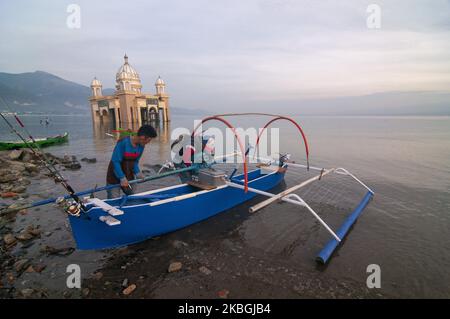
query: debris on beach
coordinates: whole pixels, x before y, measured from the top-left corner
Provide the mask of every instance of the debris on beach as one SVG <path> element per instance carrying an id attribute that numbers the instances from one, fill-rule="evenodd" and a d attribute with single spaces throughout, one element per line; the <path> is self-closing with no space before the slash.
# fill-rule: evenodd
<path id="1" fill-rule="evenodd" d="M 199 269 L 199 271 L 206 275 L 210 275 L 212 272 L 211 270 L 204 266 L 201 266 Z"/>
<path id="2" fill-rule="evenodd" d="M 180 271 L 182 267 L 182 263 L 180 262 L 173 262 L 169 265 L 168 270 L 169 273 Z"/>
<path id="3" fill-rule="evenodd" d="M 218 293 L 217 294 L 219 298 L 223 299 L 227 299 L 230 292 L 226 289 L 225 289 L 218 291 Z"/>
<path id="4" fill-rule="evenodd" d="M 122 293 L 125 295 L 129 295 L 138 287 L 134 284 L 129 285 L 127 288 L 124 289 Z"/>

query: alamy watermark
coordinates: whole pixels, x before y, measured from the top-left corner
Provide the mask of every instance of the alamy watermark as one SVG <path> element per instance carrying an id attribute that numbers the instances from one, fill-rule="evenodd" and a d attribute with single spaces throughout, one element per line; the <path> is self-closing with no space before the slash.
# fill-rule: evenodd
<path id="1" fill-rule="evenodd" d="M 70 289 L 76 288 L 79 289 L 81 288 L 81 267 L 77 264 L 71 264 L 67 266 L 66 271 L 66 272 L 70 274 L 67 276 L 66 282 L 66 286 Z"/>
<path id="2" fill-rule="evenodd" d="M 243 163 L 245 157 L 243 154 L 247 155 L 246 161 L 250 163 L 257 163 L 261 158 L 270 159 L 276 158 L 280 156 L 280 136 L 278 128 L 259 128 L 252 127 L 245 129 L 239 127 L 222 129 L 217 127 L 210 127 L 204 129 L 201 121 L 197 120 L 193 122 L 195 128 L 194 136 L 188 128 L 180 127 L 174 129 L 171 134 L 172 145 L 171 150 L 171 158 L 174 164 L 178 164 L 187 160 L 191 161 L 194 163 L 200 163 L 204 161 L 204 157 L 195 157 L 190 159 L 180 156 L 181 153 L 186 154 L 186 150 L 205 150 L 205 142 L 206 144 L 206 150 L 203 155 L 209 151 L 212 151 L 212 158 L 220 158 L 226 163 Z M 237 156 L 228 156 L 233 154 Z"/>
<path id="3" fill-rule="evenodd" d="M 70 14 L 67 16 L 66 21 L 67 28 L 72 29 L 80 29 L 81 27 L 81 7 L 77 4 L 69 4 L 66 9 L 66 12 Z"/>
<path id="4" fill-rule="evenodd" d="M 377 288 L 381 288 L 381 268 L 379 265 L 375 264 L 371 264 L 367 266 L 366 272 L 370 274 L 367 278 L 366 283 L 367 287 L 370 289 Z"/>
<path id="5" fill-rule="evenodd" d="M 367 7 L 366 12 L 369 14 L 367 18 L 366 23 L 368 29 L 380 29 L 381 27 L 381 7 L 377 4 L 371 4 Z"/>

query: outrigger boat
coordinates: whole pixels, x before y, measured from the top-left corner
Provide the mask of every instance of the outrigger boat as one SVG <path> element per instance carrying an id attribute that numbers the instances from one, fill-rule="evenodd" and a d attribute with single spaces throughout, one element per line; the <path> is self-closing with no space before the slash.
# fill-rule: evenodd
<path id="1" fill-rule="evenodd" d="M 61 144 L 68 142 L 68 138 L 69 136 L 67 132 L 63 133 L 65 134 L 41 138 L 37 138 L 35 139 L 35 143 L 40 147 L 46 147 L 54 145 Z M 27 144 L 23 141 L 0 141 L 0 150 L 10 150 L 14 149 L 27 148 Z M 33 144 L 32 140 L 28 140 L 28 144 Z"/>
<path id="2" fill-rule="evenodd" d="M 245 113 L 241 114 L 225 114 L 207 117 L 202 120 L 201 124 L 211 120 L 220 121 L 232 130 L 241 150 L 231 156 L 241 155 L 243 159 L 243 174 L 233 176 L 237 169 L 229 176 L 213 167 L 218 161 L 196 161 L 191 166 L 177 167 L 173 165 L 166 165 L 169 171 L 129 182 L 130 184 L 142 183 L 171 175 L 188 173 L 190 178 L 181 184 L 108 200 L 93 197 L 94 193 L 121 186 L 111 185 L 75 193 L 71 187 L 63 184 L 68 191 L 69 195 L 33 203 L 31 207 L 57 202 L 68 213 L 72 232 L 78 249 L 100 249 L 113 248 L 128 245 L 183 228 L 245 203 L 256 196 L 263 196 L 268 198 L 248 209 L 254 213 L 275 202 L 282 201 L 305 208 L 318 220 L 331 235 L 331 239 L 317 256 L 317 262 L 326 263 L 347 234 L 375 193 L 354 175 L 343 168 L 320 168 L 309 165 L 309 149 L 305 134 L 299 124 L 289 117 L 259 113 Z M 303 138 L 306 154 L 306 166 L 289 160 L 289 155 L 281 156 L 277 159 L 258 158 L 258 168 L 248 172 L 248 157 L 249 149 L 245 150 L 237 131 L 225 117 L 239 115 L 263 115 L 272 117 L 260 132 L 255 147 L 257 149 L 262 132 L 272 123 L 278 120 L 287 120 L 296 126 Z M 294 192 L 313 183 L 321 183 L 322 179 L 331 174 L 348 176 L 366 189 L 367 193 L 338 230 L 334 231 L 304 199 Z M 269 192 L 283 181 L 289 166 L 306 170 L 317 171 L 316 175 L 277 194 Z M 204 158 L 203 149 L 194 155 Z M 80 196 L 89 194 L 92 195 L 80 200 Z M 195 137 L 199 126 L 191 133 Z"/>

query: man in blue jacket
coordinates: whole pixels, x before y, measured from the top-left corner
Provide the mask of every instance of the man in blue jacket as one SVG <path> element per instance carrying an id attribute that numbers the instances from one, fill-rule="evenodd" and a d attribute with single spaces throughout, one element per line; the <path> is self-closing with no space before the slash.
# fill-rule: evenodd
<path id="1" fill-rule="evenodd" d="M 106 180 L 107 184 L 120 184 L 123 191 L 127 194 L 132 194 L 134 191 L 128 181 L 138 178 L 143 178 L 143 175 L 140 171 L 139 162 L 145 147 L 151 140 L 157 136 L 156 130 L 151 125 L 144 125 L 138 129 L 137 135 L 127 136 L 118 140 L 113 152 L 108 168 Z M 120 197 L 120 192 L 119 188 L 108 190 L 108 198 Z"/>

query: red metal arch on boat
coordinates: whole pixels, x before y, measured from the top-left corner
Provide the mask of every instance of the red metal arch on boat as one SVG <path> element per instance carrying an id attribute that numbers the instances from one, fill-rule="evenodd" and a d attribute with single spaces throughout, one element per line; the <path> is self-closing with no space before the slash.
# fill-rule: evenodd
<path id="1" fill-rule="evenodd" d="M 260 138 L 266 128 L 272 123 L 278 120 L 285 120 L 289 121 L 295 125 L 298 129 L 302 136 L 304 142 L 306 154 L 307 162 L 307 167 L 309 170 L 309 148 L 306 136 L 303 130 L 299 124 L 291 118 L 283 116 L 277 116 L 266 123 L 266 124 L 259 133 L 255 147 L 256 150 L 259 144 Z"/>
<path id="2" fill-rule="evenodd" d="M 246 158 L 247 158 L 243 143 L 237 133 L 235 128 L 231 124 L 231 123 L 224 119 L 218 116 L 211 116 L 203 119 L 201 121 L 195 128 L 193 132 L 192 131 L 192 136 L 194 136 L 196 131 L 200 126 L 202 124 L 208 121 L 213 120 L 217 120 L 223 123 L 232 130 L 233 133 L 238 142 L 242 155 L 244 166 L 244 189 L 246 193 L 248 190 L 248 167 Z"/>

